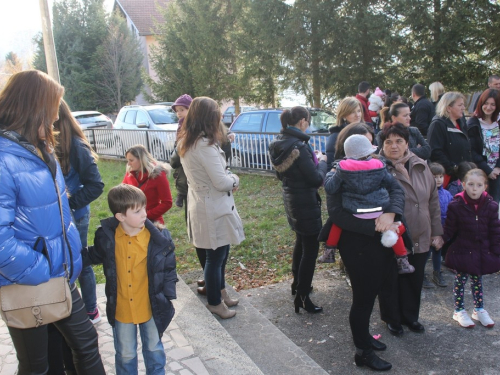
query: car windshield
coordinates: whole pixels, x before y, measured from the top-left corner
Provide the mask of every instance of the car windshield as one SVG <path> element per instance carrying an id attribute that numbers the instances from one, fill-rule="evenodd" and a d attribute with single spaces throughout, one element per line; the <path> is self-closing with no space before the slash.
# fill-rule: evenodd
<path id="1" fill-rule="evenodd" d="M 315 109 L 308 109 L 311 115 L 310 128 L 311 132 L 315 133 L 319 133 L 328 132 L 328 128 L 334 124 L 334 116 L 331 112 L 323 110 Z"/>
<path id="2" fill-rule="evenodd" d="M 106 122 L 107 120 L 105 116 L 101 114 L 89 114 L 85 115 L 81 115 L 76 118 L 80 124 L 86 124 L 102 121 Z"/>
<path id="3" fill-rule="evenodd" d="M 158 109 L 152 109 L 148 111 L 148 112 L 151 117 L 152 121 L 156 124 L 167 124 L 176 123 L 178 122 L 178 118 L 174 112 L 170 110 L 161 108 L 156 108 Z"/>

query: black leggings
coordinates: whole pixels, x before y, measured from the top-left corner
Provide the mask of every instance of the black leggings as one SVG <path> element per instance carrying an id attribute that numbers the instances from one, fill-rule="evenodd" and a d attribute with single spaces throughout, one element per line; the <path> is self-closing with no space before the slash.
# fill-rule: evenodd
<path id="1" fill-rule="evenodd" d="M 296 240 L 294 248 L 292 266 L 292 271 L 294 278 L 294 282 L 297 281 L 297 293 L 304 296 L 309 293 L 315 269 L 317 255 L 319 249 L 318 234 L 310 235 L 303 235 L 296 233 Z"/>
<path id="2" fill-rule="evenodd" d="M 394 254 L 391 248 L 386 248 L 381 245 L 380 240 L 380 236 L 368 236 L 344 230 L 339 242 L 339 251 L 345 266 L 349 274 L 352 286 L 353 299 L 349 316 L 349 320 L 355 346 L 359 349 L 368 350 L 371 348 L 369 328 L 370 319 L 376 297 L 383 288 L 388 288 L 387 283 L 391 281 L 390 275 L 392 266 L 395 264 Z"/>
<path id="3" fill-rule="evenodd" d="M 82 299 L 78 290 L 75 285 L 72 285 L 72 312 L 70 316 L 53 324 L 61 333 L 72 350 L 74 363 L 78 374 L 99 375 L 104 375 L 105 371 L 102 363 L 98 348 L 98 337 L 97 332 L 87 315 Z M 25 329 L 20 329 L 9 327 L 9 331 L 16 351 L 19 363 L 18 368 L 18 375 L 25 375 L 46 374 L 48 370 L 48 352 L 47 348 L 48 340 L 48 327 L 45 325 L 37 328 Z"/>

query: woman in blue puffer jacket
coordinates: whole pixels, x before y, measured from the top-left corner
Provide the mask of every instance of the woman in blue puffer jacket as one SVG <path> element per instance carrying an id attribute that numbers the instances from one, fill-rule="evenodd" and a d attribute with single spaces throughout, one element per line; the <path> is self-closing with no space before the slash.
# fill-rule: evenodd
<path id="1" fill-rule="evenodd" d="M 65 274 L 64 264 L 67 259 L 72 295 L 72 314 L 68 317 L 53 324 L 63 335 L 74 352 L 77 374 L 105 374 L 98 350 L 97 334 L 87 315 L 75 282 L 81 271 L 81 244 L 78 232 L 71 218 L 63 175 L 53 153 L 54 137 L 52 127 L 58 116 L 59 104 L 65 89 L 42 72 L 33 70 L 18 73 L 11 77 L 0 95 L 0 190 L 0 276 L 0 287 L 12 284 L 37 285 Z M 43 325 L 37 328 L 23 329 L 8 327 L 19 363 L 18 374 L 46 373 L 48 369 L 47 349 L 47 326 Z M 59 201 L 62 205 L 64 224 L 62 229 Z M 42 242 L 43 246 L 34 247 Z"/>

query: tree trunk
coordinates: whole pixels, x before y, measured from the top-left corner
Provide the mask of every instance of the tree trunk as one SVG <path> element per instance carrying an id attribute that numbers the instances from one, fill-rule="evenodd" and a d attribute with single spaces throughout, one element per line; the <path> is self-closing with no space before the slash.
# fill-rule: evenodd
<path id="1" fill-rule="evenodd" d="M 320 108 L 321 106 L 321 99 L 320 64 L 320 59 L 319 55 L 320 47 L 320 37 L 318 34 L 318 21 L 315 15 L 311 13 L 311 56 L 312 79 L 313 91 L 313 101 L 312 103 L 313 107 Z"/>

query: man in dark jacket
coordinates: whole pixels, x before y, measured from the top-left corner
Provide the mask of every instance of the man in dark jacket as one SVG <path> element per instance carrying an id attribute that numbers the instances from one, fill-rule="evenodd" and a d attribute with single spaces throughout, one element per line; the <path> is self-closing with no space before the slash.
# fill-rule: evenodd
<path id="1" fill-rule="evenodd" d="M 435 110 L 433 105 L 430 100 L 427 99 L 425 95 L 425 86 L 419 84 L 415 84 L 412 88 L 412 97 L 415 103 L 412 109 L 410 114 L 411 120 L 410 125 L 418 128 L 424 137 L 427 135 L 427 131 L 433 118 L 435 114 Z"/>

